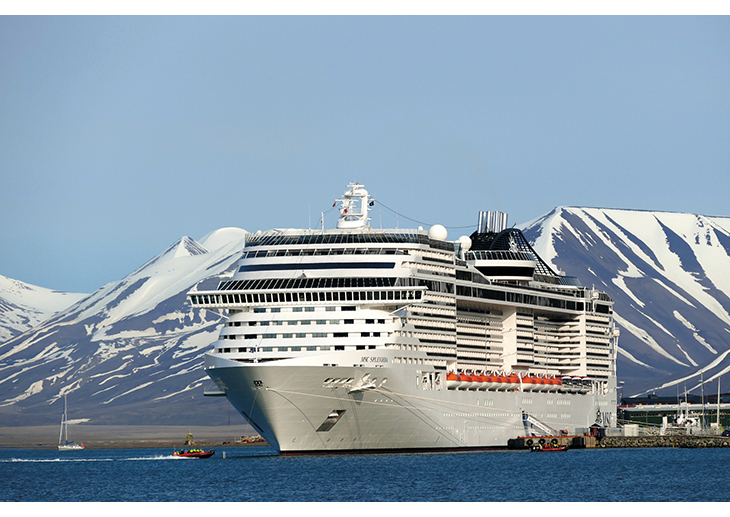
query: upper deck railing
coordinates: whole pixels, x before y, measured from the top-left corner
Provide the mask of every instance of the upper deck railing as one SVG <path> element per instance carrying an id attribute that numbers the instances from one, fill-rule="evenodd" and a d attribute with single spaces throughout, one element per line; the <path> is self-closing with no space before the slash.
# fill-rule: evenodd
<path id="1" fill-rule="evenodd" d="M 434 240 L 416 230 L 409 231 L 381 231 L 359 232 L 345 231 L 305 232 L 292 234 L 288 233 L 277 233 L 271 232 L 250 234 L 246 234 L 246 247 L 271 246 L 280 246 L 330 244 L 387 244 L 391 243 L 400 244 L 420 244 L 446 251 L 454 252 L 454 243 L 450 242 Z"/>

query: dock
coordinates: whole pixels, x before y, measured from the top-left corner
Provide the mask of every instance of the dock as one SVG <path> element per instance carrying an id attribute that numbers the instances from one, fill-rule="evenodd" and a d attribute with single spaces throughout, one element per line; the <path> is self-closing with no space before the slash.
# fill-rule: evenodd
<path id="1" fill-rule="evenodd" d="M 685 434 L 679 435 L 613 436 L 604 436 L 600 438 L 593 436 L 542 436 L 520 437 L 509 440 L 507 448 L 516 450 L 525 449 L 530 449 L 534 446 L 545 444 L 566 445 L 572 449 L 601 448 L 631 448 L 654 447 L 693 448 L 709 448 L 730 447 L 730 437 L 724 437 L 716 435 L 692 435 Z"/>
<path id="2" fill-rule="evenodd" d="M 594 436 L 572 435 L 559 435 L 555 436 L 531 436 L 519 437 L 508 441 L 508 449 L 530 449 L 535 446 L 539 446 L 545 444 L 550 444 L 558 446 L 567 446 L 572 449 L 596 448 L 598 445 L 598 438 Z"/>
<path id="3" fill-rule="evenodd" d="M 660 435 L 656 436 L 607 436 L 602 438 L 597 446 L 601 448 L 621 448 L 644 447 L 665 447 L 688 448 L 707 448 L 730 447 L 730 437 L 725 437 L 714 435 Z"/>

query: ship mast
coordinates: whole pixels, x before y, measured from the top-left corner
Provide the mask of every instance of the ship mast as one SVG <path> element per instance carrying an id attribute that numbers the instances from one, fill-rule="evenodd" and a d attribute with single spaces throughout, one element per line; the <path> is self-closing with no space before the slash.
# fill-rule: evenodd
<path id="1" fill-rule="evenodd" d="M 360 183 L 349 183 L 342 199 L 336 200 L 341 203 L 340 214 L 337 224 L 337 229 L 350 229 L 363 228 L 367 226 L 370 219 L 368 216 L 369 208 L 372 204 L 373 200 L 365 189 Z"/>

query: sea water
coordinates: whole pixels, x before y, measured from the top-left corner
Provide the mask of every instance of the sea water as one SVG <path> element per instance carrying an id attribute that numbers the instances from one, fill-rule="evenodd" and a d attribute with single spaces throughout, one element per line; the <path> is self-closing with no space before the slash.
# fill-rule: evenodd
<path id="1" fill-rule="evenodd" d="M 526 451 L 506 451 L 461 453 L 325 455 L 283 457 L 267 446 L 217 448 L 214 456 L 208 459 L 175 458 L 165 449 L 105 449 L 62 452 L 54 450 L 0 449 L 0 501 L 43 502 L 127 502 L 287 501 L 346 502 L 350 501 L 385 502 L 537 502 L 730 501 L 730 481 L 726 468 L 730 461 L 730 448 L 689 449 L 672 448 L 578 449 L 563 452 L 537 453 Z"/>

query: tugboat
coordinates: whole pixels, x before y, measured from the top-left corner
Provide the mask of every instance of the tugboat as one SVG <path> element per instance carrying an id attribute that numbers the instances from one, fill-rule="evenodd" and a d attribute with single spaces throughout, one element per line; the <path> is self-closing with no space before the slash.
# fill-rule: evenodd
<path id="1" fill-rule="evenodd" d="M 215 454 L 215 449 L 206 450 L 197 448 L 190 448 L 186 449 L 185 447 L 195 447 L 196 445 L 193 439 L 193 436 L 190 432 L 187 436 L 184 446 L 180 451 L 175 450 L 173 453 L 173 457 L 196 458 L 208 458 Z"/>

